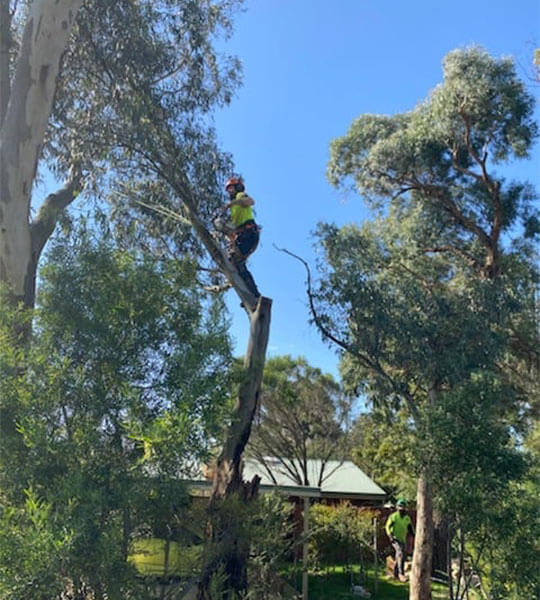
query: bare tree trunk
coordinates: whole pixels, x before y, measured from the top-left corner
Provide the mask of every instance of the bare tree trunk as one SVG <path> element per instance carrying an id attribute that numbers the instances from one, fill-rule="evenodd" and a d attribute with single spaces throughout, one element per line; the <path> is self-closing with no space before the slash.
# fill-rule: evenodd
<path id="1" fill-rule="evenodd" d="M 198 599 L 205 600 L 209 598 L 209 587 L 213 576 L 219 573 L 223 578 L 223 588 L 224 598 L 230 597 L 230 593 L 240 594 L 247 589 L 247 561 L 249 550 L 249 542 L 241 532 L 243 524 L 239 511 L 242 505 L 251 501 L 257 494 L 259 478 L 255 477 L 251 482 L 243 482 L 241 457 L 249 438 L 253 419 L 259 398 L 269 334 L 271 307 L 271 299 L 262 297 L 258 300 L 255 311 L 250 312 L 250 336 L 244 364 L 245 372 L 224 446 L 218 459 L 214 473 L 212 494 L 209 506 L 209 527 L 204 566 L 199 587 Z"/>
<path id="2" fill-rule="evenodd" d="M 69 38 L 81 0 L 35 0 L 32 5 L 25 27 L 12 82 L 8 80 L 9 73 L 5 74 L 6 58 L 3 53 L 1 57 L 2 94 L 0 110 L 3 117 L 0 132 L 0 283 L 7 283 L 16 300 L 22 300 L 26 306 L 32 307 L 34 303 L 37 262 L 44 243 L 36 243 L 29 220 L 31 195 L 41 148 L 53 105 L 61 59 Z M 0 28 L 0 50 L 4 53 L 10 37 L 9 23 L 4 23 L 9 2 L 0 4 L 3 22 Z M 47 216 L 49 222 L 52 215 L 51 211 Z"/>
<path id="3" fill-rule="evenodd" d="M 431 600 L 431 582 L 432 562 L 433 540 L 433 521 L 432 494 L 429 480 L 425 472 L 420 475 L 417 484 L 417 518 L 415 542 L 413 557 L 412 570 L 410 584 L 410 600 Z"/>

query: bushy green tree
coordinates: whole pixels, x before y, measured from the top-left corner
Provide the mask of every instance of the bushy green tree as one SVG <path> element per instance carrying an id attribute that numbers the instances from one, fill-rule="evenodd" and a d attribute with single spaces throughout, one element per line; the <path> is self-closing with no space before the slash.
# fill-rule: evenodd
<path id="1" fill-rule="evenodd" d="M 13 417 L 24 444 L 1 445 L 3 547 L 9 558 L 28 557 L 3 563 L 1 598 L 36 598 L 32 583 L 39 579 L 44 598 L 60 597 L 60 591 L 73 597 L 122 597 L 135 587 L 134 573 L 125 560 L 132 537 L 187 515 L 187 491 L 177 480 L 192 475 L 197 464 L 206 457 L 228 411 L 229 382 L 226 375 L 232 362 L 222 307 L 206 300 L 197 284 L 193 265 L 184 260 L 159 261 L 122 250 L 110 237 L 98 235 L 95 230 L 78 230 L 54 246 L 44 269 L 31 346 L 21 349 L 11 338 L 14 330 L 3 326 L 1 401 L 17 407 Z M 157 495 L 163 502 L 151 501 Z"/>
<path id="2" fill-rule="evenodd" d="M 540 548 L 539 538 L 533 534 L 539 527 L 538 500 L 540 489 L 537 479 L 518 485 L 510 486 L 502 502 L 493 512 L 493 525 L 485 533 L 490 542 L 486 557 L 479 561 L 479 571 L 493 598 L 517 600 L 536 597 L 540 594 L 540 580 L 538 573 L 529 557 L 538 555 Z M 474 556 L 478 556 L 478 549 L 484 547 L 485 541 L 482 535 L 475 538 L 475 545 L 472 550 Z"/>
<path id="3" fill-rule="evenodd" d="M 314 504 L 310 510 L 310 517 L 312 525 L 313 534 L 310 540 L 310 546 L 316 561 L 323 565 L 329 565 L 363 563 L 366 556 L 372 559 L 373 513 L 366 510 L 360 510 L 347 502 L 343 502 L 337 505 Z"/>
<path id="4" fill-rule="evenodd" d="M 532 242 L 538 234 L 538 216 L 533 206 L 534 192 L 526 182 L 509 182 L 495 169 L 510 160 L 527 156 L 538 130 L 533 118 L 534 101 L 516 75 L 511 59 L 494 59 L 479 48 L 452 51 L 444 60 L 444 81 L 415 110 L 396 116 L 365 115 L 354 121 L 347 135 L 332 142 L 329 178 L 335 185 L 347 185 L 351 180 L 363 197 L 382 210 L 379 223 L 361 228 L 322 226 L 319 233 L 326 249 L 321 288 L 311 297 L 320 303 L 315 320 L 327 337 L 336 342 L 352 357 L 345 375 L 374 401 L 408 407 L 416 439 L 430 441 L 433 450 L 439 449 L 432 411 L 444 408 L 449 393 L 463 394 L 472 404 L 471 386 L 483 371 L 487 376 L 482 393 L 490 393 L 489 377 L 498 378 L 503 388 L 509 378 L 502 367 L 512 349 L 512 342 L 529 348 L 534 337 L 531 327 L 517 327 L 527 322 L 523 315 L 530 314 L 534 275 Z M 418 600 L 430 597 L 431 480 L 438 458 L 419 444 L 417 457 L 419 522 L 411 583 L 411 598 Z M 493 418 L 486 418 L 486 435 L 492 435 L 493 451 L 510 452 L 508 419 L 499 438 L 495 420 L 517 414 L 516 405 L 523 401 L 514 389 L 505 398 L 506 407 L 494 409 Z"/>
<path id="5" fill-rule="evenodd" d="M 420 476 L 432 480 L 437 468 L 437 452 L 444 447 L 444 430 L 438 427 L 430 415 L 434 407 L 445 406 L 447 393 L 463 385 L 476 372 L 482 371 L 504 354 L 504 343 L 499 331 L 490 327 L 505 306 L 509 309 L 511 303 L 497 283 L 490 281 L 472 282 L 467 287 L 457 282 L 449 286 L 444 283 L 447 266 L 439 257 L 439 265 L 421 255 L 414 256 L 412 247 L 406 245 L 408 220 L 402 215 L 398 223 L 386 220 L 375 226 L 365 226 L 362 230 L 352 227 L 336 230 L 327 227 L 324 240 L 327 250 L 328 279 L 323 282 L 317 296 L 324 324 L 342 343 L 350 358 L 343 364 L 342 373 L 347 384 L 357 387 L 380 409 L 405 411 L 409 418 L 402 422 L 395 418 L 395 427 L 386 439 L 391 447 L 385 456 L 400 467 L 407 458 L 409 468 Z M 466 402 L 474 402 L 474 393 L 470 391 Z M 422 442 L 427 440 L 433 443 L 428 449 Z M 465 436 L 466 426 L 459 430 Z"/>
<path id="6" fill-rule="evenodd" d="M 265 600 L 277 600 L 280 596 L 280 586 L 279 570 L 290 558 L 299 542 L 296 531 L 297 525 L 294 516 L 294 505 L 282 496 L 275 493 L 267 493 L 258 498 L 251 515 L 250 544 L 250 554 L 248 569 L 250 573 L 249 598 Z"/>

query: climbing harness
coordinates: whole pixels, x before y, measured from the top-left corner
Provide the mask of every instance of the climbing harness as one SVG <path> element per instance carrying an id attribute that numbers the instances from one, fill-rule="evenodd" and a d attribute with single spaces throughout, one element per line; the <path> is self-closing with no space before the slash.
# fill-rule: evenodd
<path id="1" fill-rule="evenodd" d="M 234 253 L 239 255 L 241 259 L 245 261 L 255 250 L 258 246 L 260 231 L 261 228 L 256 224 L 254 220 L 250 220 L 237 227 L 232 236 L 231 243 Z"/>

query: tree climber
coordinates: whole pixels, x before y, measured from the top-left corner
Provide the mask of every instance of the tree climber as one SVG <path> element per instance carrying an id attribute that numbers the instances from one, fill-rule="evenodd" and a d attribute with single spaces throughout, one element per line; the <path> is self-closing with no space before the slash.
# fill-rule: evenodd
<path id="1" fill-rule="evenodd" d="M 228 250 L 229 258 L 233 263 L 249 289 L 257 298 L 260 294 L 254 280 L 246 265 L 246 260 L 254 251 L 258 245 L 260 229 L 254 219 L 253 210 L 254 200 L 246 194 L 243 179 L 237 176 L 232 176 L 226 181 L 225 188 L 230 200 L 224 207 L 231 210 L 231 219 L 234 229 L 230 236 L 230 241 Z"/>

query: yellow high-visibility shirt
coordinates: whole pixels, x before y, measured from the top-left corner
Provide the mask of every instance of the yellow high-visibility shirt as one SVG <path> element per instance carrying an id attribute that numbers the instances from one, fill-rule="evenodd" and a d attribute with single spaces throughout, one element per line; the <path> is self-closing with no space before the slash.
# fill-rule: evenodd
<path id="1" fill-rule="evenodd" d="M 235 227 L 239 227 L 247 221 L 254 220 L 254 218 L 252 206 L 248 206 L 246 207 L 238 205 L 232 205 L 231 208 L 231 220 Z M 236 199 L 248 196 L 243 192 L 238 192 L 236 195 Z"/>
<path id="2" fill-rule="evenodd" d="M 385 527 L 386 532 L 390 537 L 392 536 L 402 543 L 405 543 L 409 525 L 412 527 L 412 522 L 410 517 L 407 513 L 402 517 L 398 510 L 389 516 L 386 522 Z"/>

